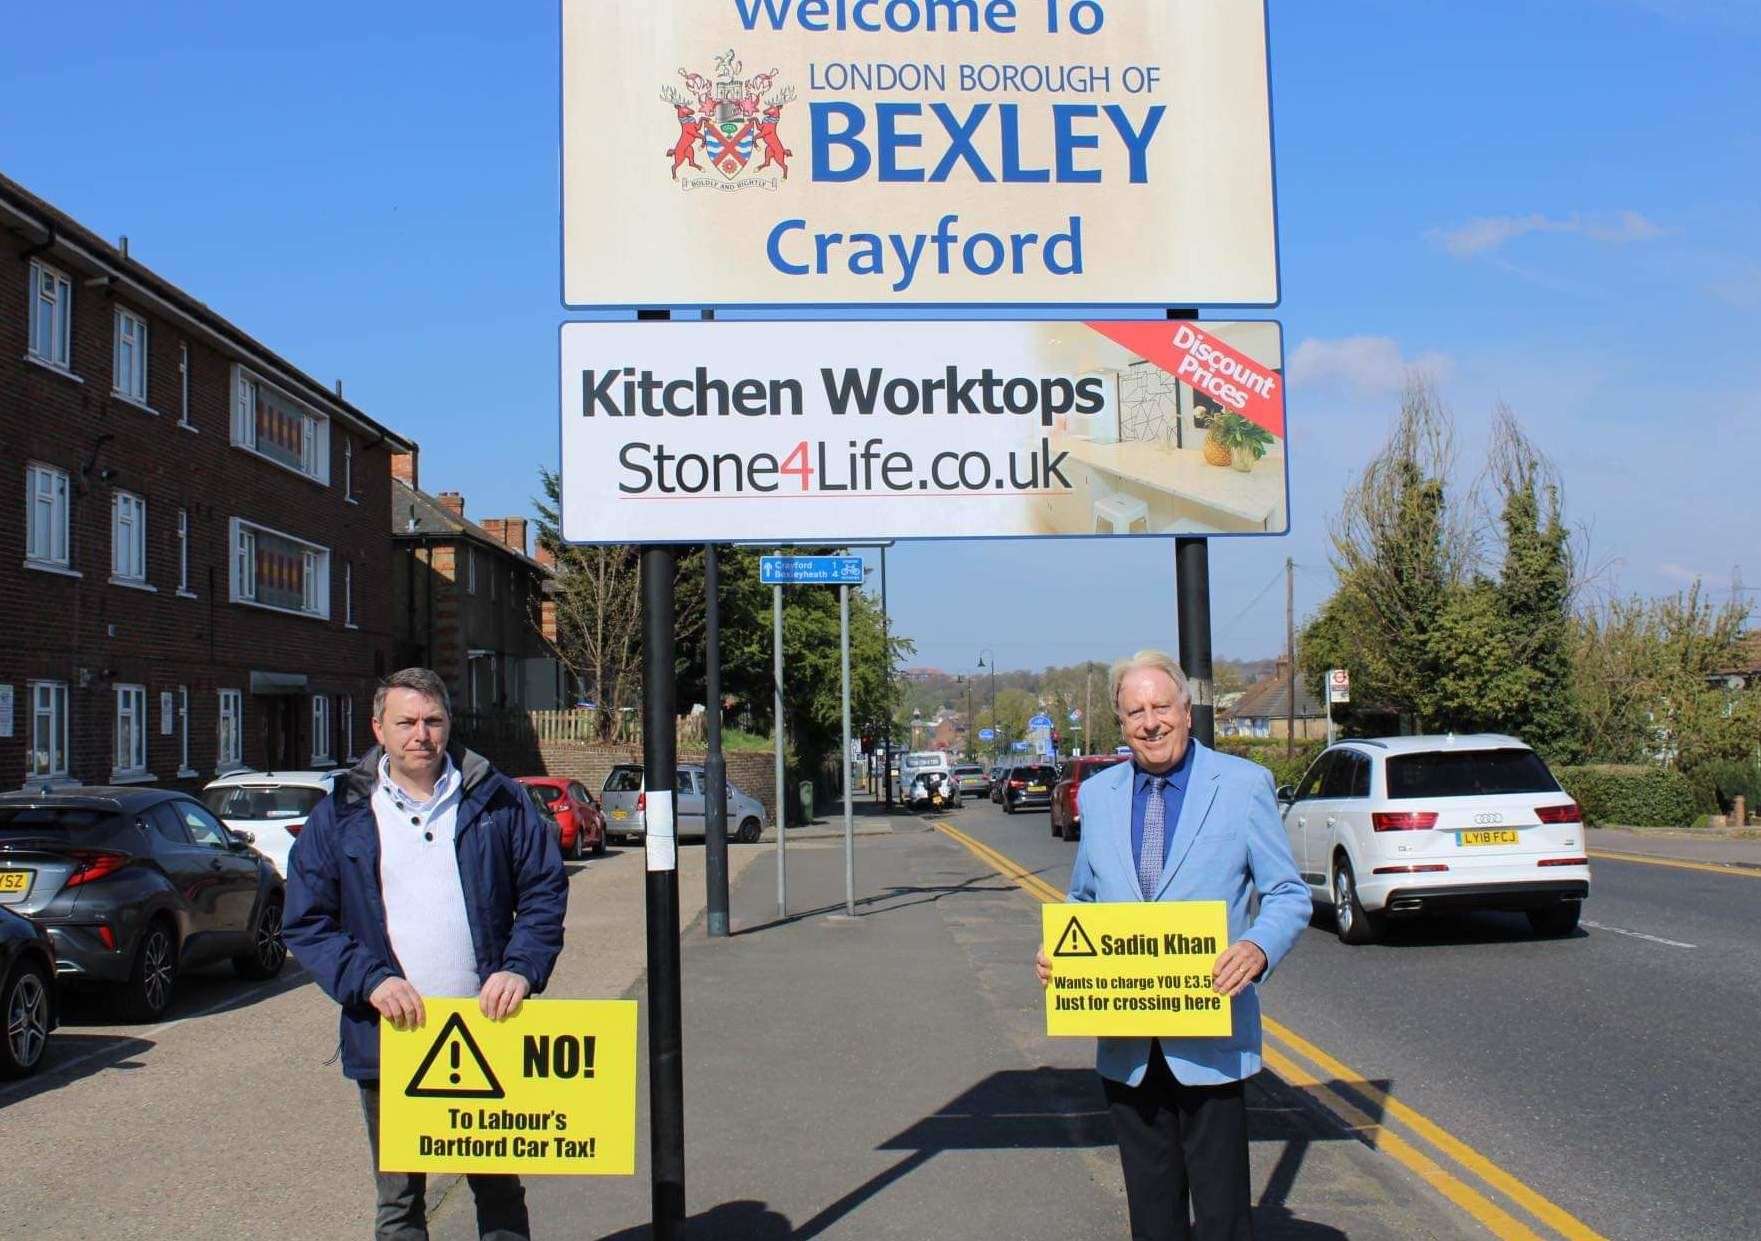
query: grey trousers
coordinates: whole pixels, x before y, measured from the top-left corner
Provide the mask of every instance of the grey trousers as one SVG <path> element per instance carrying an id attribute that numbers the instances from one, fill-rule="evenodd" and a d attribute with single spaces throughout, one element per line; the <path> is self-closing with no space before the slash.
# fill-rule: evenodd
<path id="1" fill-rule="evenodd" d="M 379 1143 L 379 1080 L 360 1081 L 359 1086 L 377 1184 L 377 1204 L 374 1237 L 379 1241 L 427 1241 L 425 1189 L 426 1174 L 378 1171 Z M 515 1175 L 471 1174 L 466 1175 L 475 1199 L 479 1236 L 486 1241 L 529 1241 L 530 1230 L 523 1186 Z"/>

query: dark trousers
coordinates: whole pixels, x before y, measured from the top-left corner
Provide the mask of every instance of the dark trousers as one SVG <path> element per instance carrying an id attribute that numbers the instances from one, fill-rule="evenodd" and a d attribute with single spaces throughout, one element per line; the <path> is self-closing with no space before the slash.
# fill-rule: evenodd
<path id="1" fill-rule="evenodd" d="M 1154 1042 L 1145 1079 L 1136 1088 L 1105 1078 L 1103 1083 L 1118 1138 L 1133 1241 L 1251 1241 L 1252 1232 L 1246 1107 L 1242 1082 L 1216 1086 L 1185 1086 L 1175 1079 Z"/>
<path id="2" fill-rule="evenodd" d="M 377 1206 L 374 1237 L 379 1241 L 427 1241 L 425 1189 L 427 1175 L 417 1172 L 379 1172 L 379 1081 L 360 1081 L 359 1085 L 377 1183 Z M 523 1186 L 515 1175 L 471 1174 L 466 1175 L 475 1199 L 479 1236 L 487 1241 L 529 1241 L 530 1231 Z"/>

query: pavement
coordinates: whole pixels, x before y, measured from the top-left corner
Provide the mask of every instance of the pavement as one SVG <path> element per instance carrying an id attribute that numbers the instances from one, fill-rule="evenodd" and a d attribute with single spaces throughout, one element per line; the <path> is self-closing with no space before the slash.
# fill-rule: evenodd
<path id="1" fill-rule="evenodd" d="M 1587 843 L 1593 854 L 1597 851 L 1717 865 L 1761 868 L 1761 831 L 1750 829 L 1596 827 L 1587 832 Z"/>
<path id="2" fill-rule="evenodd" d="M 778 917 L 771 848 L 732 885 L 732 937 L 710 941 L 699 920 L 683 934 L 686 1191 L 691 1237 L 727 1241 L 827 1238 L 1123 1238 L 1129 1235 L 1116 1149 L 1092 1061 L 1093 1041 L 1045 1038 L 1042 993 L 1030 969 L 1040 918 L 1036 900 L 921 818 L 870 814 L 857 845 L 858 913 L 844 918 L 842 842 L 789 836 L 789 916 Z M 1438 1193 L 1401 1170 L 1292 1088 L 1263 1073 L 1249 1091 L 1256 1222 L 1262 1240 L 1484 1236 Z M 638 1174 L 624 1178 L 529 1177 L 528 1198 L 537 1234 L 629 1241 L 649 1236 L 648 1090 L 639 1084 Z M 453 1241 L 476 1236 L 469 1188 L 460 1183 L 430 1207 L 433 1236 Z"/>

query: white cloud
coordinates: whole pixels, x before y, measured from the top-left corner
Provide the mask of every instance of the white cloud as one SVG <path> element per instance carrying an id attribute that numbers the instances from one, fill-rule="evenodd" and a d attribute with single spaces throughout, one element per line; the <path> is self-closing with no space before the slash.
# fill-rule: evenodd
<path id="1" fill-rule="evenodd" d="M 1426 235 L 1454 257 L 1467 258 L 1499 249 L 1512 240 L 1530 234 L 1576 234 L 1602 243 L 1623 244 L 1651 240 L 1663 235 L 1667 230 L 1640 213 L 1629 210 L 1585 216 L 1577 214 L 1555 219 L 1539 213 L 1517 216 L 1476 217 L 1455 228 L 1430 230 Z"/>
<path id="2" fill-rule="evenodd" d="M 1290 356 L 1289 370 L 1292 381 L 1301 384 L 1339 384 L 1362 394 L 1385 393 L 1399 390 L 1409 373 L 1417 372 L 1434 379 L 1442 379 L 1450 372 L 1453 362 L 1446 354 L 1427 352 L 1411 358 L 1404 356 L 1398 342 L 1387 336 L 1354 336 L 1336 339 L 1305 338 Z"/>

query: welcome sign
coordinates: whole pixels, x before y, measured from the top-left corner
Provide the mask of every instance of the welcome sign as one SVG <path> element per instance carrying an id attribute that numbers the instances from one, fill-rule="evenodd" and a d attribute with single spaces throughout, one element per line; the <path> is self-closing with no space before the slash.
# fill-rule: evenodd
<path id="1" fill-rule="evenodd" d="M 1274 305 L 1278 299 L 1264 0 L 645 0 L 641 3 L 563 0 L 563 299 L 569 306 L 1100 303 Z"/>

